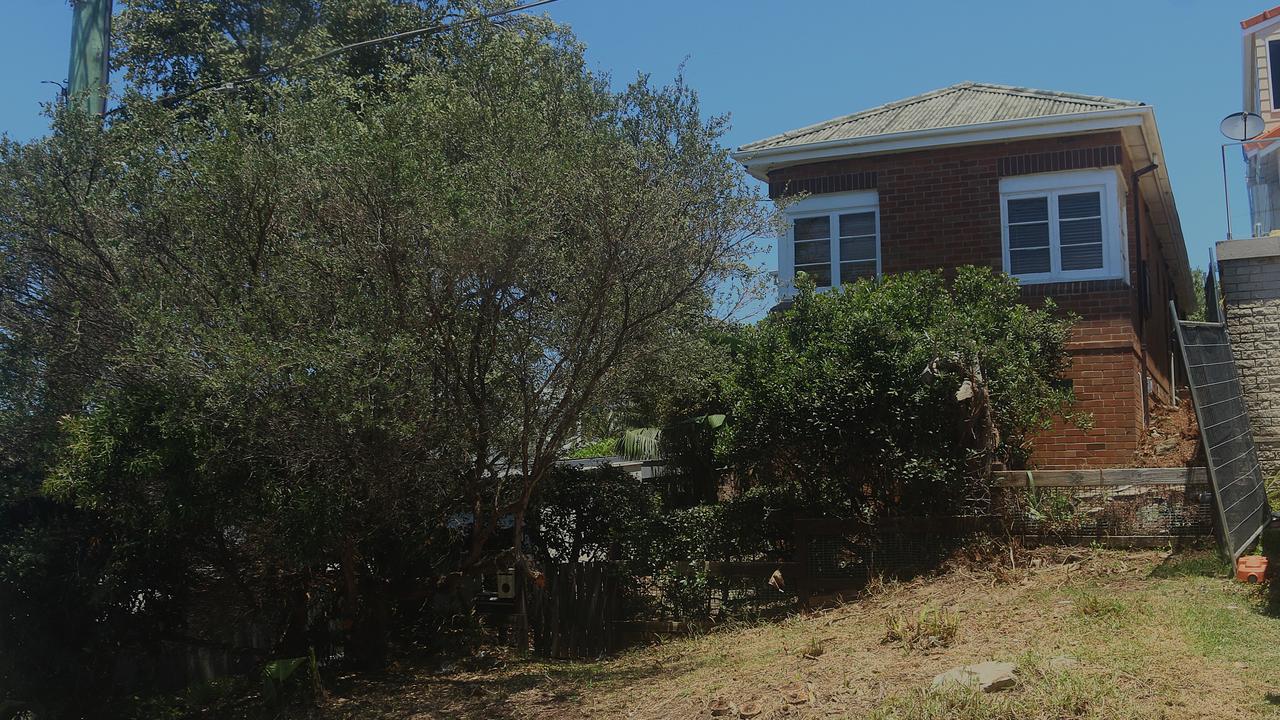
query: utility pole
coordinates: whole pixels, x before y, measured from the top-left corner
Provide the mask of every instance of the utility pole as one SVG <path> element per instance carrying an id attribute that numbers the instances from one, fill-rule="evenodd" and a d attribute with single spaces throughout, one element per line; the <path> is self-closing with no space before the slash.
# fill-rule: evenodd
<path id="1" fill-rule="evenodd" d="M 112 0 L 72 0 L 73 20 L 68 78 L 68 91 L 71 101 L 98 118 L 104 115 L 109 82 L 110 27 L 112 12 Z"/>

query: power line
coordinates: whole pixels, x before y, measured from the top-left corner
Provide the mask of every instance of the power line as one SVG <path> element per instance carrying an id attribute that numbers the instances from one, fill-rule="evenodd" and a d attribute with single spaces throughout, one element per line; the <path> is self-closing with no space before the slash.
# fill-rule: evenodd
<path id="1" fill-rule="evenodd" d="M 211 89 L 232 89 L 241 85 L 266 79 L 299 67 L 327 59 L 357 49 L 387 42 L 403 40 L 430 34 L 455 27 L 459 27 L 486 21 L 552 3 L 558 0 L 535 0 L 535 1 L 468 19 L 410 30 L 385 36 L 352 43 L 310 57 L 257 73 L 226 81 L 202 85 L 183 93 L 160 98 L 159 103 L 171 107 L 184 100 Z"/>

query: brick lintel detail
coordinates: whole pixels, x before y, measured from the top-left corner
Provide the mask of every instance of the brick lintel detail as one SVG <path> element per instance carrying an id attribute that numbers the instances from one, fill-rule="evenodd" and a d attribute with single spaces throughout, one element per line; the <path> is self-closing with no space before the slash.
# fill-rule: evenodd
<path id="1" fill-rule="evenodd" d="M 875 189 L 877 185 L 877 175 L 875 171 L 863 171 L 837 174 L 807 178 L 784 180 L 769 180 L 769 197 L 773 199 L 802 193 L 819 194 Z"/>
<path id="2" fill-rule="evenodd" d="M 1105 167 L 1122 164 L 1122 148 L 1118 145 L 1105 146 L 1006 156 L 998 159 L 998 174 L 1003 177 L 1045 172 Z"/>
<path id="3" fill-rule="evenodd" d="M 1035 297 L 1047 297 L 1105 292 L 1129 292 L 1130 286 L 1122 279 L 1109 279 L 1105 280 L 1071 281 L 1064 281 L 1049 283 L 1023 284 L 1019 287 L 1021 294 L 1024 298 Z"/>

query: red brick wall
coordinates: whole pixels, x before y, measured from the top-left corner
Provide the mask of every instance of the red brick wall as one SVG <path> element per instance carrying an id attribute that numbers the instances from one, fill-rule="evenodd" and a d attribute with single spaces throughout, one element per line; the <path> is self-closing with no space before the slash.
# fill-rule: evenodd
<path id="1" fill-rule="evenodd" d="M 775 170 L 768 175 L 772 195 L 790 188 L 821 189 L 842 187 L 839 181 L 852 175 L 856 186 L 878 189 L 883 271 L 887 273 L 934 268 L 949 268 L 967 264 L 1002 268 L 1002 251 L 999 197 L 1001 159 L 1123 146 L 1119 131 L 1086 135 L 935 149 L 809 164 Z M 1033 171 L 1059 169 L 1051 160 L 1042 165 L 1034 163 L 1004 169 Z M 831 183 L 815 183 L 817 188 L 806 188 L 807 183 L 831 177 Z M 1115 160 L 1109 153 L 1100 153 L 1096 160 Z"/>
<path id="2" fill-rule="evenodd" d="M 1067 376 L 1072 382 L 1077 402 L 1074 411 L 1092 416 L 1092 427 L 1086 430 L 1062 418 L 1053 429 L 1035 440 L 1031 465 L 1043 469 L 1067 469 L 1132 466 L 1143 429 L 1140 365 L 1140 349 L 1134 329 L 1134 290 L 1121 280 L 1025 285 L 1022 296 L 1036 306 L 1046 297 L 1052 297 L 1061 310 L 1079 316 L 1071 344 L 1072 364 Z"/>
<path id="3" fill-rule="evenodd" d="M 1126 180 L 1132 171 L 1119 131 L 1084 135 L 933 149 L 817 163 L 773 170 L 769 176 L 771 196 L 793 191 L 830 192 L 873 187 L 879 194 L 882 269 L 885 273 L 973 265 L 1002 269 L 999 186 L 1001 176 L 1087 167 L 1119 166 Z M 1114 280 L 1025 286 L 1023 295 L 1033 304 L 1050 295 L 1062 309 L 1081 316 L 1072 341 L 1073 365 L 1069 374 L 1078 400 L 1076 410 L 1093 415 L 1093 429 L 1086 431 L 1062 422 L 1035 442 L 1032 463 L 1041 469 L 1131 466 L 1143 431 L 1141 344 L 1138 339 L 1138 256 L 1134 223 L 1141 220 L 1143 253 L 1148 260 L 1151 295 L 1146 327 L 1148 365 L 1161 396 L 1168 397 L 1169 356 L 1167 312 L 1169 276 L 1145 207 L 1135 219 L 1130 198 L 1126 212 L 1130 282 Z"/>
<path id="4" fill-rule="evenodd" d="M 1149 211 L 1144 204 L 1142 215 L 1143 224 L 1141 241 L 1148 270 L 1148 314 L 1144 320 L 1143 333 L 1146 339 L 1148 367 L 1154 382 L 1154 396 L 1166 402 L 1171 398 L 1170 356 L 1172 327 L 1170 321 L 1169 302 L 1173 297 L 1171 272 L 1152 225 Z M 1138 288 L 1136 255 L 1134 258 L 1134 287 Z M 1149 178 L 1141 182 L 1153 182 Z"/>
<path id="5" fill-rule="evenodd" d="M 1132 466 L 1142 430 L 1142 412 L 1138 358 L 1131 348 L 1114 349 L 1099 347 L 1095 349 L 1079 349 L 1073 352 L 1073 365 L 1067 376 L 1073 381 L 1077 401 L 1075 410 L 1091 416 L 1092 426 L 1086 430 L 1063 419 L 1056 422 L 1054 428 L 1036 439 L 1032 459 L 1032 466 L 1041 469 L 1073 469 Z"/>

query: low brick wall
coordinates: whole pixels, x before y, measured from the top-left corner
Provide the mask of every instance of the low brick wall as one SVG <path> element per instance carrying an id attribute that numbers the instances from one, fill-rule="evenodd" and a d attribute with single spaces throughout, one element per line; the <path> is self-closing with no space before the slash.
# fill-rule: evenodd
<path id="1" fill-rule="evenodd" d="M 1226 304 L 1226 319 L 1235 357 L 1238 365 L 1255 441 L 1264 476 L 1272 482 L 1280 472 L 1280 236 L 1219 242 L 1217 248 L 1222 293 Z"/>

